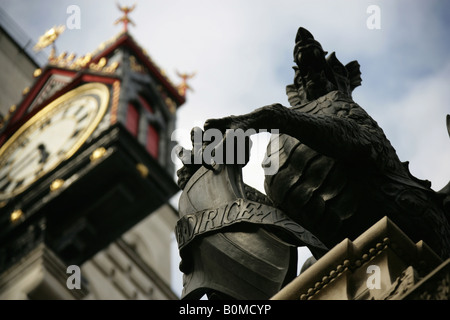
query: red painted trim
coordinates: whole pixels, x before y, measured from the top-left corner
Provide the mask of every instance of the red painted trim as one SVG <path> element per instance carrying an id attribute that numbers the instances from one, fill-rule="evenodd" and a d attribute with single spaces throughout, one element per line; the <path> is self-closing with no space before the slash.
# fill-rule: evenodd
<path id="1" fill-rule="evenodd" d="M 152 61 L 150 61 L 139 46 L 134 40 L 128 33 L 125 33 L 119 37 L 116 42 L 94 57 L 93 57 L 92 61 L 96 63 L 103 57 L 107 56 L 113 52 L 117 48 L 122 45 L 129 47 L 137 56 L 140 61 L 145 64 L 145 65 L 149 70 L 159 81 L 167 90 L 177 103 L 179 107 L 186 102 L 185 97 L 179 94 L 178 90 L 163 76 L 159 70 Z"/>
<path id="2" fill-rule="evenodd" d="M 179 106 L 180 106 L 185 103 L 185 97 L 180 95 L 175 87 L 162 75 L 158 69 L 144 54 L 134 42 L 131 42 L 131 45 L 135 52 L 139 60 L 143 62 L 153 75 L 157 76 L 156 77 L 164 86 L 168 91 L 171 96 L 176 100 Z"/>
<path id="3" fill-rule="evenodd" d="M 75 75 L 76 71 L 72 71 L 63 69 L 56 68 L 51 66 L 46 66 L 43 70 L 41 75 L 36 79 L 31 88 L 29 92 L 22 100 L 17 106 L 17 110 L 14 114 L 9 122 L 8 121 L 7 127 L 0 137 L 0 146 L 24 123 L 46 104 L 46 100 L 40 105 L 36 106 L 32 111 L 27 114 L 28 109 L 39 93 L 45 84 L 49 79 L 53 75 L 60 75 L 67 76 L 71 77 Z"/>
<path id="4" fill-rule="evenodd" d="M 47 69 L 45 75 L 43 74 L 33 86 L 28 94 L 21 103 L 18 110 L 14 115 L 0 138 L 0 146 L 24 123 L 52 101 L 78 86 L 85 83 L 92 82 L 100 82 L 112 86 L 114 82 L 118 80 L 118 78 L 111 75 L 97 75 L 86 73 L 89 70 L 83 69 L 79 71 L 74 71 L 63 69 Z M 27 114 L 28 107 L 30 106 L 45 83 L 52 74 L 75 76 L 68 84 L 38 105 L 34 107 L 32 111 Z"/>
<path id="5" fill-rule="evenodd" d="M 17 108 L 17 111 L 11 119 L 10 124 L 14 124 L 17 121 L 22 118 L 23 115 L 27 112 L 28 108 L 35 99 L 44 85 L 52 75 L 61 75 L 66 76 L 73 77 L 76 71 L 69 71 L 60 69 L 48 68 L 44 70 L 42 75 L 38 78 L 36 80 L 29 92 L 22 100 Z"/>
<path id="6" fill-rule="evenodd" d="M 115 43 L 106 48 L 98 54 L 96 55 L 92 58 L 92 62 L 97 63 L 103 57 L 105 57 L 109 55 L 117 48 L 125 42 L 129 36 L 126 33 L 122 35 L 115 41 Z"/>
<path id="7" fill-rule="evenodd" d="M 46 66 L 40 77 L 36 79 L 29 92 L 17 106 L 17 110 L 12 117 L 3 133 L 0 137 L 0 145 L 25 122 L 46 105 L 53 100 L 84 82 L 100 82 L 111 85 L 119 79 L 113 75 L 105 76 L 90 74 L 88 69 L 83 69 L 79 71 L 63 69 L 52 66 Z M 91 60 L 96 63 L 103 57 L 108 55 L 121 45 L 127 46 L 135 53 L 137 57 L 159 81 L 166 89 L 179 106 L 185 103 L 185 97 L 179 94 L 177 89 L 164 77 L 152 61 L 146 56 L 141 48 L 127 32 L 126 32 L 117 39 L 115 43 L 107 48 Z M 35 106 L 33 110 L 27 114 L 27 110 L 38 94 L 47 80 L 54 74 L 66 75 L 74 78 L 67 85 L 39 105 Z"/>
<path id="8" fill-rule="evenodd" d="M 106 76 L 97 75 L 89 74 L 82 74 L 80 80 L 82 82 L 100 82 L 106 84 L 113 85 L 114 82 L 118 80 L 118 78 L 113 78 Z"/>

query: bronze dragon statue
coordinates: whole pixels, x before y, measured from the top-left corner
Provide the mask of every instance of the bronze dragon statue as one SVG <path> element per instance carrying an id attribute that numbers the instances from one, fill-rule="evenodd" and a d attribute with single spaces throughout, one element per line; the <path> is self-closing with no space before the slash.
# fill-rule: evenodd
<path id="1" fill-rule="evenodd" d="M 394 148 L 374 119 L 352 99 L 352 91 L 361 84 L 360 67 L 357 60 L 343 65 L 332 52 L 330 56 L 306 29 L 299 28 L 296 36 L 294 52 L 295 70 L 294 83 L 286 87 L 290 108 L 277 104 L 262 107 L 248 114 L 208 120 L 204 125 L 204 130 L 215 128 L 225 133 L 227 129 L 279 130 L 279 148 L 268 148 L 265 165 L 277 156 L 279 162 L 278 173 L 265 176 L 265 202 L 281 210 L 291 219 L 309 231 L 330 249 L 345 238 L 354 239 L 383 217 L 387 216 L 405 232 L 413 241 L 423 240 L 443 258 L 450 258 L 450 241 L 449 206 L 450 184 L 438 192 L 431 189 L 431 183 L 416 178 L 410 173 L 407 162 L 401 162 Z M 200 166 L 185 165 L 178 173 L 180 187 L 183 188 L 191 176 Z M 447 125 L 450 135 L 450 120 L 447 116 Z M 259 199 L 264 196 L 257 193 Z"/>

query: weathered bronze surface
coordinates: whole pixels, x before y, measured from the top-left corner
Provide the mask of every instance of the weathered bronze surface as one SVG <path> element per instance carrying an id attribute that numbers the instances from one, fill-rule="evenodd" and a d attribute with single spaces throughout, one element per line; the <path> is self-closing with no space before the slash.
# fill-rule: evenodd
<path id="1" fill-rule="evenodd" d="M 217 165 L 209 169 L 203 166 L 195 172 L 186 185 L 179 201 L 180 218 L 176 227 L 176 236 L 182 260 L 180 268 L 184 275 L 183 299 L 199 299 L 206 293 L 210 299 L 226 298 L 245 299 L 268 299 L 296 276 L 297 266 L 296 246 L 308 246 L 316 257 L 321 257 L 328 250 L 318 239 L 287 216 L 280 210 L 269 205 L 251 200 L 242 179 L 241 167 L 233 165 Z"/>
<path id="2" fill-rule="evenodd" d="M 266 164 L 276 157 L 279 161 L 279 169 L 276 174 L 266 175 L 265 186 L 266 196 L 242 184 L 240 194 L 229 200 L 240 199 L 245 192 L 242 188 L 251 191 L 247 200 L 253 200 L 277 209 L 300 228 L 304 228 L 307 238 L 302 244 L 315 249 L 321 241 L 327 248 L 332 248 L 346 238 L 354 239 L 386 215 L 414 241 L 424 240 L 442 259 L 450 258 L 450 184 L 438 192 L 433 190 L 429 181 L 419 180 L 410 173 L 407 163 L 400 161 L 394 148 L 376 122 L 352 98 L 352 91 L 361 84 L 359 65 L 355 60 L 343 66 L 334 53 L 328 55 L 307 29 L 299 28 L 295 41 L 294 55 L 295 67 L 294 83 L 286 87 L 290 108 L 277 104 L 265 106 L 248 114 L 208 120 L 203 129 L 219 129 L 225 134 L 227 129 L 280 130 L 279 148 L 268 148 Z M 217 224 L 209 217 L 209 233 L 192 233 L 189 245 L 182 249 L 183 269 L 188 278 L 196 275 L 194 258 L 203 252 L 202 241 L 212 235 L 225 235 L 228 229 L 212 227 Z M 180 215 L 207 210 L 215 210 L 217 216 L 223 204 L 223 192 L 216 193 L 215 177 L 213 173 L 210 180 L 190 196 L 193 203 L 198 196 L 204 204 L 188 212 L 180 200 Z M 198 175 L 199 169 L 214 172 L 210 165 L 192 165 L 183 160 L 184 166 L 178 172 L 180 186 L 186 195 L 186 188 L 192 181 L 192 175 Z M 242 279 L 251 278 L 255 273 L 253 262 L 248 259 L 233 256 L 226 267 L 239 263 L 244 269 Z M 235 232 L 256 235 L 258 230 L 268 228 L 259 222 L 253 223 L 253 229 L 248 228 L 248 223 L 234 223 L 230 232 L 238 238 Z M 244 290 L 255 290 L 228 283 L 226 296 L 248 298 L 252 294 Z M 259 247 L 250 255 L 258 254 L 267 249 L 257 246 L 250 238 L 242 243 L 242 249 L 251 246 Z M 278 234 L 286 234 L 286 228 L 278 228 L 271 222 L 270 234 L 279 240 Z M 288 265 L 293 258 L 287 252 L 283 259 L 275 258 L 278 263 Z M 226 255 L 227 250 L 224 240 L 217 244 L 218 251 Z M 204 269 L 198 272 L 211 274 L 211 278 L 216 277 L 216 272 Z M 279 281 L 280 287 L 287 279 L 282 276 L 273 281 Z M 215 260 L 216 256 L 212 251 L 210 256 L 200 258 Z M 286 245 L 300 245 L 290 238 Z M 186 243 L 185 236 L 180 236 L 182 245 Z M 450 120 L 447 116 L 447 126 L 450 134 Z M 267 278 L 276 279 L 276 271 Z M 222 182 L 230 179 L 224 176 Z M 220 288 L 212 288 L 222 293 Z M 204 217 L 209 213 L 200 213 Z"/>

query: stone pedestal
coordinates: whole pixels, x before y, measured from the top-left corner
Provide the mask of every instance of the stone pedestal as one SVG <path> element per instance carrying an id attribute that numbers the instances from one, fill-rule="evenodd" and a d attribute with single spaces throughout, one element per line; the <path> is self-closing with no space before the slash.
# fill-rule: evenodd
<path id="1" fill-rule="evenodd" d="M 443 262 L 435 252 L 426 244 L 422 241 L 415 243 L 410 240 L 392 221 L 385 217 L 353 241 L 346 239 L 332 249 L 324 256 L 304 271 L 271 299 L 276 300 L 288 300 L 292 299 L 309 300 L 378 300 L 429 299 L 446 299 L 450 297 L 449 291 L 450 275 L 450 259 Z"/>

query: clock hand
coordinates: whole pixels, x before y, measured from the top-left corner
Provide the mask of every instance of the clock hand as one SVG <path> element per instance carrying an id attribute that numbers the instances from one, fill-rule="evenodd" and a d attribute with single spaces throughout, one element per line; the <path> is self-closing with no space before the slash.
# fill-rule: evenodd
<path id="1" fill-rule="evenodd" d="M 38 149 L 40 153 L 39 153 L 41 157 L 38 163 L 42 163 L 43 164 L 48 160 L 49 154 L 45 147 L 46 146 L 42 143 L 38 145 Z"/>

